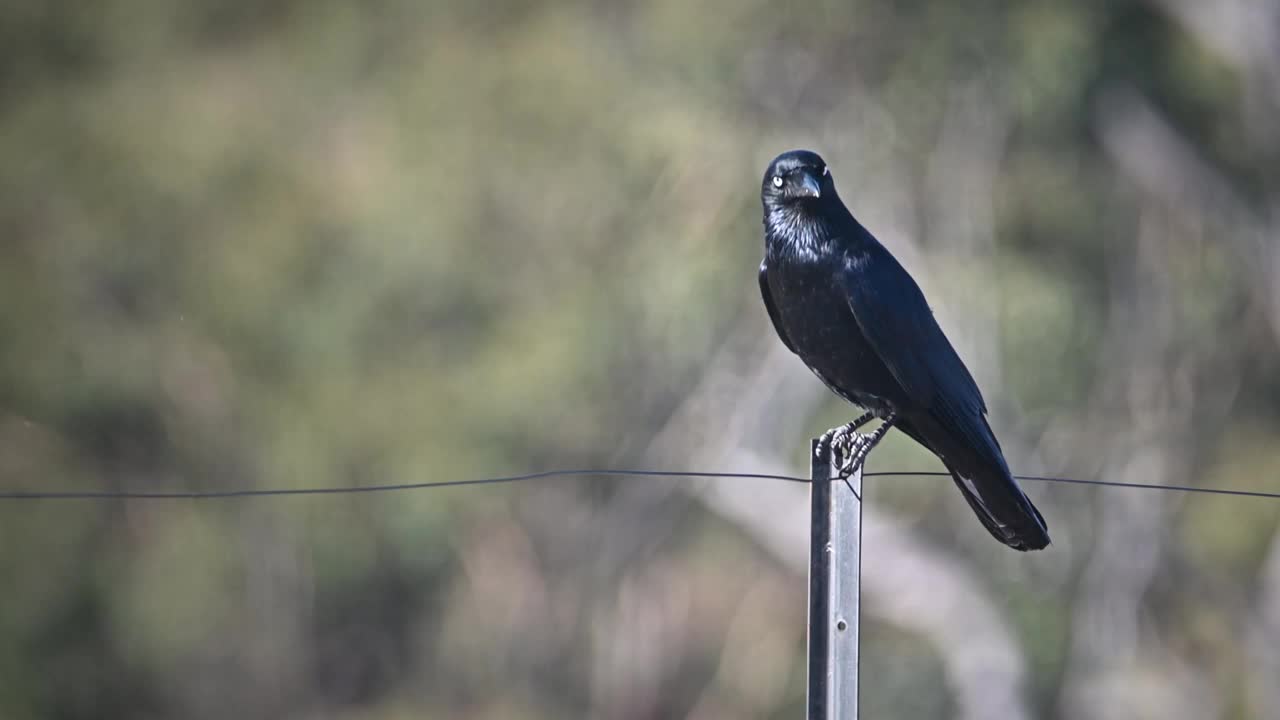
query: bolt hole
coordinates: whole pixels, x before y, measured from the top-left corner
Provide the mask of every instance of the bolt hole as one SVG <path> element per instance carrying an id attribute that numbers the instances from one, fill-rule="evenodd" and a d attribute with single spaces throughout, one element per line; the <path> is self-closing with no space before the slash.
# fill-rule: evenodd
<path id="1" fill-rule="evenodd" d="M 837 621 L 836 627 L 838 631 L 843 632 L 848 629 L 848 623 L 842 619 Z"/>

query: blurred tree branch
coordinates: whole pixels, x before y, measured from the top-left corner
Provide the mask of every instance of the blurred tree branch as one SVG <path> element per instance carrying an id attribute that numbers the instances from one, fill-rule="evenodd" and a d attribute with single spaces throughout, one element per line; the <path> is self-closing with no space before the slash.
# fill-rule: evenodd
<path id="1" fill-rule="evenodd" d="M 1182 215 L 1192 222 L 1201 222 L 1207 218 L 1216 218 L 1224 231 L 1215 235 L 1236 255 L 1240 276 L 1247 280 L 1250 293 L 1269 320 L 1273 334 L 1280 341 L 1280 243 L 1275 242 L 1279 230 L 1272 220 L 1252 210 L 1224 177 L 1203 160 L 1162 115 L 1134 89 L 1122 86 L 1111 89 L 1100 101 L 1095 116 L 1095 126 L 1109 158 L 1147 194 L 1160 201 L 1168 211 Z M 1273 198 L 1268 209 L 1280 208 L 1280 198 Z"/>

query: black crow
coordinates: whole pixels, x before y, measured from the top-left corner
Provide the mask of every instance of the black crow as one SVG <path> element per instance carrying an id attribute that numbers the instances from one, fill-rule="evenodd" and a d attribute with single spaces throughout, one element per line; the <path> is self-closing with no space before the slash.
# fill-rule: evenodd
<path id="1" fill-rule="evenodd" d="M 986 406 L 977 385 L 937 323 L 918 285 L 882 244 L 854 218 L 839 198 L 825 161 L 813 152 L 798 150 L 778 155 L 765 173 L 761 189 L 765 232 L 765 257 L 758 274 L 766 309 L 780 338 L 837 395 L 869 412 L 850 424 L 829 431 L 823 438 L 840 457 L 840 472 L 846 478 L 891 427 L 897 427 L 940 458 L 974 512 L 994 537 L 1016 550 L 1043 549 L 1050 541 L 1043 517 L 1015 482 L 986 419 Z M 875 417 L 884 423 L 869 435 L 854 432 Z"/>

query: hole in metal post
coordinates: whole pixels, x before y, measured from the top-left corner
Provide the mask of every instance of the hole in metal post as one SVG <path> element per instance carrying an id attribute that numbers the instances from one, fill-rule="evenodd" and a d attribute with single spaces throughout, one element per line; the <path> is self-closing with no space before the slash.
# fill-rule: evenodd
<path id="1" fill-rule="evenodd" d="M 846 621 L 843 618 L 837 621 L 836 627 L 838 631 L 842 632 L 846 630 L 848 626 Z"/>

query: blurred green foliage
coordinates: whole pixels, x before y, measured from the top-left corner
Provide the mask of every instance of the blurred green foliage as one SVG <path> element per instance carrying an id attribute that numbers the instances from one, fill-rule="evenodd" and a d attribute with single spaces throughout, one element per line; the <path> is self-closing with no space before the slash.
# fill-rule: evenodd
<path id="1" fill-rule="evenodd" d="M 811 145 L 830 159 L 846 201 L 897 252 L 910 235 L 953 338 L 977 315 L 998 327 L 987 392 L 1014 458 L 1085 476 L 1103 472 L 1107 432 L 1163 448 L 1178 476 L 1134 478 L 1275 491 L 1280 413 L 1276 315 L 1250 261 L 1232 242 L 1277 208 L 1280 148 L 1255 71 L 1220 52 L 1160 2 L 771 3 L 291 2 L 108 0 L 0 3 L 0 485 L 7 489 L 211 489 L 320 486 L 470 477 L 548 467 L 652 461 L 645 448 L 704 374 L 719 345 L 742 323 L 769 333 L 754 290 L 760 248 L 758 176 L 772 154 Z M 797 717 L 803 700 L 803 581 L 744 531 L 683 496 L 660 498 L 651 538 L 618 540 L 630 510 L 617 483 L 585 481 L 377 496 L 209 503 L 2 503 L 0 516 L 0 718 L 324 717 L 335 718 Z M 1246 668 L 1239 624 L 1275 544 L 1278 507 L 1252 501 L 1185 498 L 1168 501 L 1164 549 L 1143 609 L 1170 648 L 1210 667 Z M 940 544 L 973 539 L 974 571 L 1010 611 L 1031 665 L 1031 708 L 1064 717 L 1076 603 L 1107 495 L 1038 487 L 1069 568 L 1050 590 L 1035 587 L 1048 571 L 1018 575 L 937 482 L 876 485 L 871 496 Z M 1161 199 L 1124 169 L 1105 128 L 1116 93 L 1141 96 L 1238 204 L 1187 180 L 1203 209 Z M 924 639 L 869 618 L 866 717 L 936 717 L 956 711 L 942 670 Z M 1267 712 L 1238 678 L 1220 678 L 1222 717 L 1261 717 Z M 797 464 L 808 432 L 849 412 L 836 402 L 781 442 Z M 929 461 L 903 440 L 882 452 L 902 468 Z M 1196 397 L 1190 425 L 1159 421 L 1188 393 Z M 1118 364 L 1151 370 L 1115 377 Z"/>

